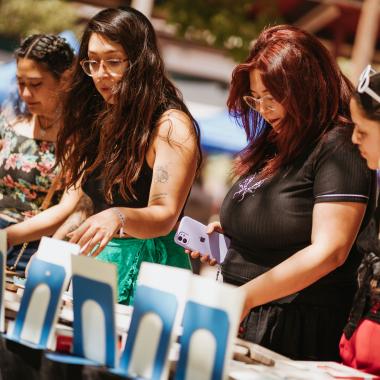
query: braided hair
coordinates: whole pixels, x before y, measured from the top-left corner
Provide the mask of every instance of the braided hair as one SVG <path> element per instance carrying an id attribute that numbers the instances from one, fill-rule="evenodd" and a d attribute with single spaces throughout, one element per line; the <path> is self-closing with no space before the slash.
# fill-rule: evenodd
<path id="1" fill-rule="evenodd" d="M 52 73 L 52 75 L 58 79 L 65 70 L 71 67 L 74 59 L 74 53 L 72 49 L 65 39 L 59 36 L 51 34 L 34 34 L 25 38 L 21 43 L 20 47 L 14 51 L 16 59 L 23 58 L 31 59 L 44 66 Z"/>

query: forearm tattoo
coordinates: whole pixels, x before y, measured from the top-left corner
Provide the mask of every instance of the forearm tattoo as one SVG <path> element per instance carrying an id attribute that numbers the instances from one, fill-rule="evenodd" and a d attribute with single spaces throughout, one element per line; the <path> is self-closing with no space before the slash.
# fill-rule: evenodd
<path id="1" fill-rule="evenodd" d="M 74 232 L 78 227 L 79 229 L 79 227 L 82 223 L 83 222 L 76 224 L 74 224 L 68 227 L 68 233 Z"/>
<path id="2" fill-rule="evenodd" d="M 156 201 L 156 200 L 164 198 L 168 196 L 168 193 L 157 193 L 159 194 L 155 194 L 151 196 L 149 202 Z"/>
<path id="3" fill-rule="evenodd" d="M 76 224 L 70 225 L 67 229 L 66 233 L 63 239 L 63 240 L 68 241 L 70 240 L 70 237 L 66 235 L 68 234 L 75 231 L 79 227 L 81 223 L 80 224 Z"/>
<path id="4" fill-rule="evenodd" d="M 154 182 L 157 183 L 167 183 L 169 179 L 169 174 L 167 169 L 166 166 L 157 166 L 156 170 L 155 168 Z"/>

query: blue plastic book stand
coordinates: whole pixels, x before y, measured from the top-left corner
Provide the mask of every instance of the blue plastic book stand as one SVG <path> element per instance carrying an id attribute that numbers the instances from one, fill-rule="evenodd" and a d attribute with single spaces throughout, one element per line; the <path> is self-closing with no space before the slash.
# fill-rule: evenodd
<path id="1" fill-rule="evenodd" d="M 29 275 L 26 282 L 23 296 L 21 302 L 19 311 L 16 318 L 13 330 L 10 334 L 5 335 L 5 338 L 39 349 L 47 348 L 53 336 L 55 323 L 57 319 L 58 309 L 61 303 L 61 296 L 65 280 L 66 274 L 64 267 L 37 259 L 34 259 L 30 266 Z"/>
<path id="2" fill-rule="evenodd" d="M 126 345 L 121 357 L 120 366 L 115 372 L 129 376 L 138 376 L 155 380 L 160 380 L 165 372 L 174 324 L 177 313 L 178 305 L 176 295 L 143 285 L 138 285 L 136 292 L 131 323 L 128 334 Z"/>
<path id="3" fill-rule="evenodd" d="M 219 309 L 200 304 L 192 301 L 188 301 L 185 308 L 183 323 L 183 333 L 180 341 L 181 345 L 180 354 L 176 369 L 175 380 L 190 380 L 194 378 L 198 378 L 214 380 L 223 380 L 223 372 L 226 355 L 226 343 L 228 340 L 230 325 L 228 315 L 224 310 Z M 210 354 L 211 358 L 203 358 L 202 363 L 198 360 L 199 346 Z M 199 377 L 196 375 L 199 370 Z M 192 367 L 190 372 L 188 367 Z M 205 373 L 210 374 L 205 377 Z"/>
<path id="4" fill-rule="evenodd" d="M 73 350 L 72 355 L 67 355 L 56 353 L 47 353 L 46 357 L 51 360 L 69 364 L 84 365 L 106 366 L 112 368 L 116 366 L 117 357 L 116 344 L 116 331 L 114 310 L 116 281 L 116 269 L 114 265 L 101 262 L 85 256 L 72 256 L 73 268 L 73 275 L 72 279 L 73 291 L 73 309 L 74 313 L 73 332 Z"/>
<path id="5" fill-rule="evenodd" d="M 73 283 L 74 331 L 73 354 L 82 357 L 87 357 L 85 350 L 85 338 L 89 339 L 89 334 L 96 332 L 98 334 L 102 333 L 105 338 L 104 347 L 97 347 L 98 351 L 104 349 L 103 360 L 100 359 L 100 364 L 113 368 L 116 364 L 116 330 L 114 314 L 114 298 L 112 294 L 112 288 L 109 284 L 77 275 L 73 275 Z M 96 318 L 99 322 L 99 329 L 92 331 L 86 331 L 86 318 Z"/>

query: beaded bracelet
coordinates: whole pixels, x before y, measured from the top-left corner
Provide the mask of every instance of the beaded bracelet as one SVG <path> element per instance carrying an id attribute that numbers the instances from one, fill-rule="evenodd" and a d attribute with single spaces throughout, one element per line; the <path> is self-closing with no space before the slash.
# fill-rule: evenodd
<path id="1" fill-rule="evenodd" d="M 114 207 L 113 209 L 117 215 L 120 221 L 121 225 L 119 232 L 120 237 L 123 237 L 124 233 L 125 223 L 126 225 L 126 219 L 124 215 L 119 209 L 120 208 Z"/>

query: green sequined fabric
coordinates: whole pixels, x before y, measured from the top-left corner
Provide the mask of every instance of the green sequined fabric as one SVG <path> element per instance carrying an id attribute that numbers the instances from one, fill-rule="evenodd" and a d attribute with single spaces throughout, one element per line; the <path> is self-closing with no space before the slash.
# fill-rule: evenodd
<path id="1" fill-rule="evenodd" d="M 133 238 L 123 239 L 115 238 L 110 241 L 105 248 L 96 258 L 101 261 L 116 264 L 118 272 L 118 302 L 127 305 L 133 304 L 133 301 L 137 277 L 142 261 L 189 269 L 190 271 L 191 267 L 189 256 L 183 252 L 185 250 L 174 242 L 174 236 L 175 232 L 171 232 L 166 236 L 149 239 L 137 239 Z"/>

